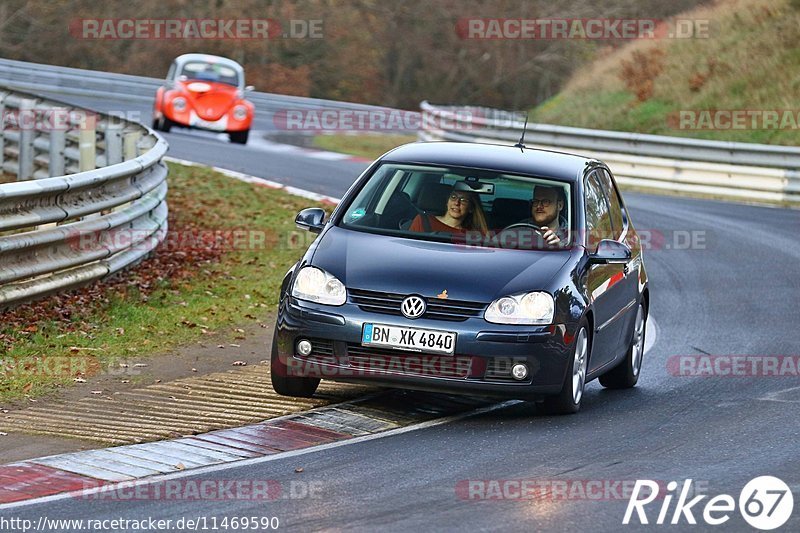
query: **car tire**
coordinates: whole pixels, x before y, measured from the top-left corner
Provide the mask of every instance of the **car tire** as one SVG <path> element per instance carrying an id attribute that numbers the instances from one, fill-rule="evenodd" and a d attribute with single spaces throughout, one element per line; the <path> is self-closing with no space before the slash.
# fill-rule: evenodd
<path id="1" fill-rule="evenodd" d="M 242 131 L 234 132 L 229 132 L 229 136 L 230 142 L 238 144 L 246 144 L 248 140 L 249 134 L 249 130 Z"/>
<path id="2" fill-rule="evenodd" d="M 603 387 L 611 389 L 621 389 L 632 388 L 637 384 L 640 373 L 644 353 L 647 313 L 644 307 L 644 303 L 640 302 L 638 308 L 631 341 L 624 359 L 620 364 L 599 377 L 599 381 Z"/>
<path id="3" fill-rule="evenodd" d="M 313 396 L 320 382 L 320 378 L 298 377 L 289 377 L 287 367 L 279 358 L 277 346 L 277 331 L 274 332 L 272 344 L 270 374 L 273 388 L 278 394 L 283 396 L 300 397 L 308 398 Z"/>
<path id="4" fill-rule="evenodd" d="M 579 411 L 584 392 L 589 359 L 591 352 L 591 337 L 587 321 L 585 319 L 580 322 L 575 338 L 570 361 L 561 390 L 557 395 L 548 396 L 541 402 L 537 404 L 537 409 L 541 414 L 554 415 L 573 414 Z"/>
<path id="5" fill-rule="evenodd" d="M 172 121 L 163 115 L 160 119 L 153 119 L 153 129 L 157 131 L 168 133 L 172 126 Z"/>

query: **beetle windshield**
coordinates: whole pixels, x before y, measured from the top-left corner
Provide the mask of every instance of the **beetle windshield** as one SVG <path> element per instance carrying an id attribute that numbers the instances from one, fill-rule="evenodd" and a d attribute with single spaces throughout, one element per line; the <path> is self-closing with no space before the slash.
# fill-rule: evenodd
<path id="1" fill-rule="evenodd" d="M 567 247 L 571 241 L 573 218 L 571 187 L 569 183 L 541 177 L 506 174 L 496 171 L 389 163 L 383 163 L 345 209 L 339 225 L 346 228 L 389 235 L 483 247 L 526 249 L 555 249 Z M 547 234 L 549 229 L 557 240 Z"/>
<path id="2" fill-rule="evenodd" d="M 236 70 L 229 66 L 217 63 L 213 63 L 198 61 L 190 61 L 183 65 L 180 74 L 189 80 L 195 80 L 217 82 L 231 85 L 236 87 L 240 86 L 242 82 Z"/>

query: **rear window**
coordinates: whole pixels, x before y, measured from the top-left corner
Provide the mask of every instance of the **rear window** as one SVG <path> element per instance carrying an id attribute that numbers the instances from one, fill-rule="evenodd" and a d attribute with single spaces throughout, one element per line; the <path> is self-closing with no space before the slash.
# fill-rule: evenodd
<path id="1" fill-rule="evenodd" d="M 571 184 L 542 177 L 506 174 L 493 171 L 390 163 L 383 163 L 372 175 L 350 204 L 345 207 L 338 226 L 354 230 L 409 238 L 483 247 L 529 249 L 563 248 L 570 244 L 573 213 L 571 206 Z M 559 245 L 544 243 L 540 228 L 545 225 L 559 236 Z"/>

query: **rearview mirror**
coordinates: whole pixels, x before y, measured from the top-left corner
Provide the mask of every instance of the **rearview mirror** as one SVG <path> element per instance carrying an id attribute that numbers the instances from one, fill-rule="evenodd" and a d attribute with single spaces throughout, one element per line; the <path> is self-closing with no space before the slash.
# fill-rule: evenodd
<path id="1" fill-rule="evenodd" d="M 320 233 L 324 226 L 325 211 L 320 208 L 308 208 L 299 212 L 296 216 L 295 223 L 298 228 L 310 231 L 314 233 Z"/>
<path id="2" fill-rule="evenodd" d="M 589 259 L 592 263 L 603 264 L 623 264 L 630 261 L 632 254 L 631 249 L 625 244 L 614 240 L 606 239 L 602 239 L 598 244 L 596 252 L 589 255 Z"/>
<path id="3" fill-rule="evenodd" d="M 480 194 L 494 194 L 494 190 L 495 188 L 493 183 L 481 182 L 474 178 L 469 177 L 466 180 L 458 181 L 454 184 L 454 190 L 461 191 L 472 192 Z"/>

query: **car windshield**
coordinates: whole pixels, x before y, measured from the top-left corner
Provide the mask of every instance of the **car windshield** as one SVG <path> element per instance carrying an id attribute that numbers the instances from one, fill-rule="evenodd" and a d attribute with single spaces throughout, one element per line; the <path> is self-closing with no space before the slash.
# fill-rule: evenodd
<path id="1" fill-rule="evenodd" d="M 569 183 L 543 177 L 508 174 L 495 171 L 392 163 L 384 163 L 378 168 L 344 211 L 338 226 L 355 230 L 402 237 L 482 247 L 522 249 L 557 249 L 570 246 L 572 229 L 571 187 Z M 543 236 L 543 225 L 554 232 L 558 242 Z"/>
<path id="2" fill-rule="evenodd" d="M 213 63 L 198 61 L 192 62 L 188 62 L 182 67 L 180 75 L 185 77 L 189 80 L 197 80 L 223 83 L 237 87 L 241 84 L 236 70 L 228 66 L 217 63 Z"/>

